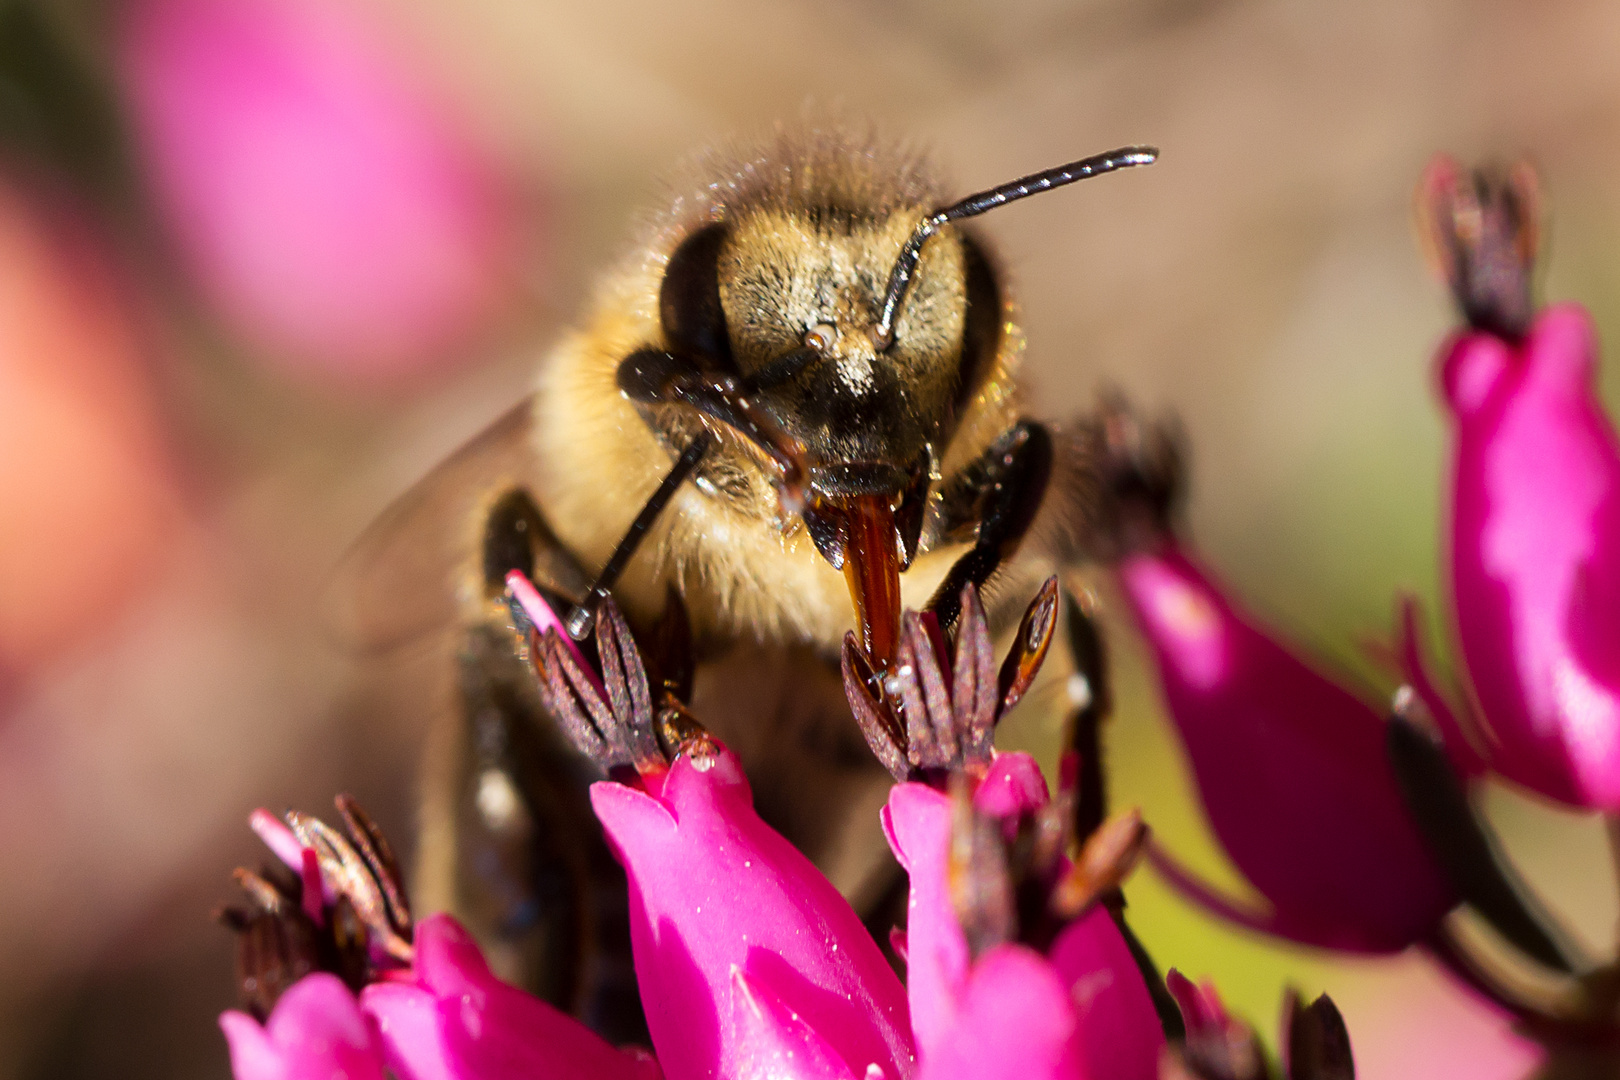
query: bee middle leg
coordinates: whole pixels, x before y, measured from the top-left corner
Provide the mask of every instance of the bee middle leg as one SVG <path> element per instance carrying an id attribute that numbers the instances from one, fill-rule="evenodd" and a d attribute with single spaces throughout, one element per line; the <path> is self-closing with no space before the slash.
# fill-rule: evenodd
<path id="1" fill-rule="evenodd" d="M 462 631 L 457 646 L 454 703 L 439 719 L 424 756 L 423 813 L 417 887 L 429 906 L 450 909 L 479 940 L 497 972 L 583 1020 L 614 1043 L 647 1041 L 630 953 L 627 889 L 624 873 L 610 853 L 589 804 L 588 787 L 601 773 L 573 748 L 545 708 L 498 599 L 508 570 L 520 570 L 555 597 L 577 595 L 584 575 L 557 542 L 528 494 L 517 488 L 494 501 L 486 516 L 481 554 L 484 606 Z"/>
<path id="2" fill-rule="evenodd" d="M 960 595 L 965 584 L 981 586 L 1014 554 L 1036 517 L 1052 474 L 1054 453 L 1052 436 L 1044 425 L 1026 418 L 1013 426 L 943 490 L 939 511 L 942 532 L 946 537 L 976 521 L 973 547 L 954 563 L 927 605 L 945 628 L 953 627 L 960 613 Z"/>

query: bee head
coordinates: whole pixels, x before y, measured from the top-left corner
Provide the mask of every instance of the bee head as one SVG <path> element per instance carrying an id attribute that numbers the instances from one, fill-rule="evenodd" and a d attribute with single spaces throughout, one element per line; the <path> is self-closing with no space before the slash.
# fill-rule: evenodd
<path id="1" fill-rule="evenodd" d="M 985 251 L 955 223 L 1031 194 L 1156 158 L 1151 149 L 1127 148 L 1023 178 L 941 208 L 834 197 L 801 183 L 796 198 L 739 208 L 685 236 L 668 260 L 660 292 L 663 356 L 709 381 L 701 411 L 730 425 L 776 464 L 782 516 L 800 515 L 823 557 L 845 572 L 871 648 L 881 653 L 898 632 L 899 575 L 916 553 L 931 483 L 960 413 L 992 371 L 1003 327 L 1001 287 Z M 879 622 L 895 634 L 873 630 Z"/>

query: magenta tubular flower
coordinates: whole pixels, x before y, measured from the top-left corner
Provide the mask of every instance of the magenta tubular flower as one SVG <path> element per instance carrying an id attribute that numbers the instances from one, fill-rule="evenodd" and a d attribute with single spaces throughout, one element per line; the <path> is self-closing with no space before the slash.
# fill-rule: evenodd
<path id="1" fill-rule="evenodd" d="M 883 813 L 884 828 L 894 852 L 911 877 L 905 948 L 912 1019 L 924 1077 L 1093 1078 L 1112 1080 L 1155 1080 L 1164 1039 L 1160 1021 L 1130 950 L 1108 911 L 1098 904 L 1060 931 L 1044 954 L 1010 941 L 989 948 L 975 960 L 951 900 L 947 869 L 953 817 L 949 797 L 924 783 L 897 784 Z M 973 797 L 976 809 L 1002 819 L 1045 805 L 1047 792 L 1032 761 L 1023 754 L 998 755 Z M 1009 801 L 1007 791 L 1022 793 Z"/>
<path id="2" fill-rule="evenodd" d="M 337 0 L 132 0 L 118 25 L 118 60 L 137 151 L 148 182 L 198 285 L 231 322 L 274 360 L 300 374 L 342 384 L 373 384 L 410 377 L 452 357 L 498 301 L 510 260 L 511 214 L 492 166 L 461 137 L 357 5 Z"/>
<path id="3" fill-rule="evenodd" d="M 416 960 L 407 976 L 374 983 L 361 991 L 360 1009 L 375 1021 L 386 1065 L 401 1080 L 657 1080 L 660 1072 L 651 1058 L 613 1048 L 579 1022 L 491 973 L 479 948 L 463 928 L 446 914 L 425 918 L 415 929 Z"/>
<path id="4" fill-rule="evenodd" d="M 1211 826 L 1234 863 L 1272 906 L 1265 914 L 1222 898 L 1160 853 L 1154 857 L 1159 867 L 1180 889 L 1227 917 L 1304 943 L 1356 951 L 1398 951 L 1428 934 L 1456 901 L 1406 812 L 1385 756 L 1383 719 L 1373 708 L 1314 670 L 1241 615 L 1171 538 L 1156 547 L 1123 557 L 1117 568 L 1123 591 L 1158 661 L 1164 696 L 1184 743 Z"/>
<path id="5" fill-rule="evenodd" d="M 334 974 L 312 973 L 285 991 L 264 1026 L 248 1014 L 232 1010 L 220 1016 L 220 1025 L 228 1041 L 234 1080 L 383 1080 L 383 1059 L 374 1035 L 350 990 Z"/>
<path id="6" fill-rule="evenodd" d="M 752 1075 L 748 1070 L 795 1060 L 806 1076 L 869 1077 L 874 1067 L 893 1080 L 913 1075 L 914 1067 L 905 991 L 851 907 L 809 861 L 757 816 L 740 763 L 726 747 L 704 738 L 702 748 L 682 753 L 665 773 L 644 776 L 645 790 L 611 781 L 592 788 L 592 804 L 630 878 L 632 939 L 637 975 L 655 1049 L 669 1080 L 695 1080 Z"/>
<path id="7" fill-rule="evenodd" d="M 1620 811 L 1620 448 L 1594 387 L 1597 346 L 1590 317 L 1577 305 L 1563 303 L 1543 311 L 1520 343 L 1481 331 L 1463 332 L 1441 352 L 1441 379 L 1455 427 L 1450 533 L 1451 581 L 1458 638 L 1489 734 L 1488 762 L 1500 774 L 1548 797 L 1580 807 Z"/>

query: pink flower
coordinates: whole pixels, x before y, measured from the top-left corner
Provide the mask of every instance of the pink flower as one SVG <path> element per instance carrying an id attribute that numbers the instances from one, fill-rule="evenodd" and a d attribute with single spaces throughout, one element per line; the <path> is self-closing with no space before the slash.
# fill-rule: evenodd
<path id="1" fill-rule="evenodd" d="M 1528 167 L 1466 175 L 1447 157 L 1432 162 L 1418 193 L 1439 264 L 1469 325 L 1443 345 L 1437 360 L 1439 380 L 1454 426 L 1448 553 L 1455 629 L 1480 713 L 1466 731 L 1424 671 L 1414 612 L 1407 607 L 1402 656 L 1410 682 L 1437 719 L 1454 762 L 1468 775 L 1487 769 L 1573 807 L 1620 810 L 1620 445 L 1596 389 L 1597 342 L 1590 317 L 1576 304 L 1559 304 L 1536 314 L 1531 288 L 1537 241 L 1537 183 Z"/>
<path id="2" fill-rule="evenodd" d="M 592 803 L 630 880 L 632 941 L 638 979 L 654 1045 L 670 1080 L 741 1076 L 772 1061 L 798 1060 L 805 1076 L 867 1077 L 874 1067 L 893 1080 L 912 1075 L 914 1065 L 904 990 L 854 911 L 808 860 L 757 816 L 739 761 L 723 744 L 706 741 L 680 755 L 664 775 L 645 775 L 642 788 L 607 781 L 592 787 Z"/>
<path id="3" fill-rule="evenodd" d="M 1489 762 L 1501 775 L 1566 804 L 1612 811 L 1620 809 L 1620 445 L 1595 389 L 1596 341 L 1590 318 L 1578 305 L 1564 304 L 1543 311 L 1523 342 L 1513 343 L 1484 332 L 1463 332 L 1442 351 L 1441 376 L 1455 431 L 1449 548 L 1456 631 L 1490 737 Z"/>
<path id="4" fill-rule="evenodd" d="M 912 1020 L 925 1077 L 1094 1078 L 1110 1080 L 1154 1080 L 1164 1039 L 1160 1022 L 1133 956 L 1107 908 L 1099 903 L 1061 929 L 1043 951 L 1012 940 L 995 942 L 974 959 L 951 889 L 952 806 L 949 796 L 923 783 L 896 784 L 882 818 L 892 847 L 911 878 L 905 946 Z M 1048 806 L 1047 791 L 1032 760 L 1020 753 L 997 756 L 972 796 L 975 811 L 1009 824 Z"/>
<path id="5" fill-rule="evenodd" d="M 1428 934 L 1456 901 L 1405 809 L 1386 756 L 1384 720 L 1375 709 L 1316 671 L 1239 613 L 1174 540 L 1166 537 L 1157 547 L 1128 555 L 1118 563 L 1118 580 L 1158 663 L 1165 700 L 1184 742 L 1210 824 L 1230 858 L 1271 905 L 1269 912 L 1253 912 L 1216 894 L 1161 853 L 1155 856 L 1157 866 L 1183 891 L 1224 915 L 1265 931 L 1320 946 L 1360 951 L 1397 951 Z"/>
<path id="6" fill-rule="evenodd" d="M 284 993 L 264 1026 L 246 1013 L 231 1010 L 220 1016 L 220 1025 L 229 1043 L 234 1080 L 383 1080 L 383 1062 L 372 1030 L 363 1016 L 352 993 L 336 976 L 318 971 L 300 980 Z"/>
<path id="7" fill-rule="evenodd" d="M 510 259 L 511 224 L 505 197 L 491 168 L 456 131 L 352 4 L 327 0 L 134 0 L 119 26 L 118 55 L 136 146 L 150 187 L 198 284 L 239 330 L 292 371 L 346 384 L 383 382 L 422 373 L 464 341 L 496 303 Z"/>
<path id="8" fill-rule="evenodd" d="M 657 1080 L 660 1071 L 650 1057 L 615 1049 L 575 1019 L 493 975 L 476 943 L 454 919 L 434 914 L 416 927 L 414 964 L 407 975 L 368 985 L 360 994 L 360 1010 L 375 1021 L 384 1058 L 389 1069 L 402 1080 Z"/>

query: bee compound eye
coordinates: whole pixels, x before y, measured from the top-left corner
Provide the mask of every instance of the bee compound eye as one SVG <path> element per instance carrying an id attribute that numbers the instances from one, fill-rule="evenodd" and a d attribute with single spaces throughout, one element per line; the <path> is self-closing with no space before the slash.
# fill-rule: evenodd
<path id="1" fill-rule="evenodd" d="M 837 339 L 837 329 L 833 324 L 821 323 L 813 327 L 805 333 L 803 341 L 806 346 L 819 353 L 824 352 L 831 348 Z"/>

